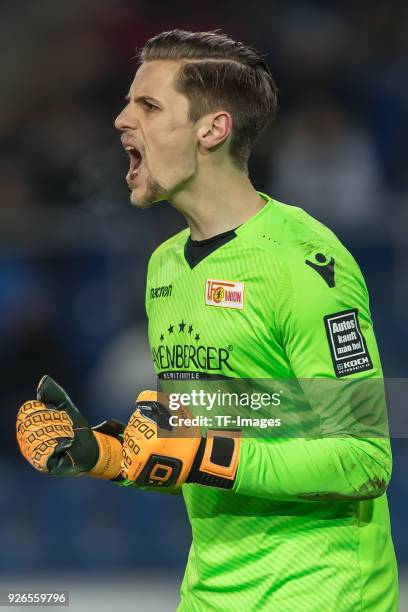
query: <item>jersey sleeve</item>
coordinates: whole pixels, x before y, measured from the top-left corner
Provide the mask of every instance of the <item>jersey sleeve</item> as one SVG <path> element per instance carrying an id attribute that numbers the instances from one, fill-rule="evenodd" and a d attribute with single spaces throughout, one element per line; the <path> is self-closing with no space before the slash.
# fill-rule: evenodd
<path id="1" fill-rule="evenodd" d="M 234 490 L 239 493 L 271 499 L 326 500 L 332 499 L 359 500 L 379 496 L 386 490 L 391 474 L 391 455 L 388 435 L 381 366 L 370 314 L 368 292 L 360 270 L 351 255 L 341 245 L 329 250 L 324 246 L 305 253 L 298 250 L 288 258 L 282 268 L 281 282 L 274 312 L 273 333 L 278 337 L 293 375 L 302 389 L 319 424 L 319 436 L 315 431 L 286 439 L 242 439 L 240 461 Z"/>

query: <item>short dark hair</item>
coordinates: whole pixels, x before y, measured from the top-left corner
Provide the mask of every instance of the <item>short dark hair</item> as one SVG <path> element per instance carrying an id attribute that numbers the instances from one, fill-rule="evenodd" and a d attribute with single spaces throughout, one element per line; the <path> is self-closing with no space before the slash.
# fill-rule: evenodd
<path id="1" fill-rule="evenodd" d="M 175 84 L 176 90 L 185 95 L 189 101 L 189 120 L 196 121 L 207 113 L 223 109 L 231 113 L 233 125 L 230 153 L 238 168 L 245 168 L 254 142 L 270 120 L 274 118 L 277 108 L 277 88 L 266 64 L 256 50 L 232 39 L 219 30 L 207 32 L 191 32 L 177 29 L 163 32 L 148 40 L 138 55 L 140 62 L 146 62 L 154 60 L 181 60 L 182 64 L 176 78 Z"/>

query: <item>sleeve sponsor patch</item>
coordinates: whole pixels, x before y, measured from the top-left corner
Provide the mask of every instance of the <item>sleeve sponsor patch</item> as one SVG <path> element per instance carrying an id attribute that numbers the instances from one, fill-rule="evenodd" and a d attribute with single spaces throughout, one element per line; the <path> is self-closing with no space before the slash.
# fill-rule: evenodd
<path id="1" fill-rule="evenodd" d="M 329 345 L 336 377 L 341 377 L 374 368 L 369 354 L 365 340 L 360 328 L 357 308 L 344 311 L 324 316 L 324 321 Z"/>

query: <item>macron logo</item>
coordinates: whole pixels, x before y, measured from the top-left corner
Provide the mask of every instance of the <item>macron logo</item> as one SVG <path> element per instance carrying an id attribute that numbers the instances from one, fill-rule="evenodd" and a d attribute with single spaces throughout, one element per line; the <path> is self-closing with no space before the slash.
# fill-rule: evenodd
<path id="1" fill-rule="evenodd" d="M 171 284 L 169 285 L 162 286 L 156 287 L 152 287 L 150 290 L 150 299 L 156 299 L 162 297 L 170 297 L 172 294 L 172 286 Z"/>

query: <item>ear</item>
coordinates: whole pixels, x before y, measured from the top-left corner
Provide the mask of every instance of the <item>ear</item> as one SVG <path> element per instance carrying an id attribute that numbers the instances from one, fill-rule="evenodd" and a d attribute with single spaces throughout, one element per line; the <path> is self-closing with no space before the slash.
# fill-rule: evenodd
<path id="1" fill-rule="evenodd" d="M 231 133 L 233 122 L 230 113 L 223 111 L 206 115 L 202 120 L 202 124 L 199 128 L 198 133 L 198 139 L 201 146 L 206 150 L 212 149 L 224 143 Z"/>

